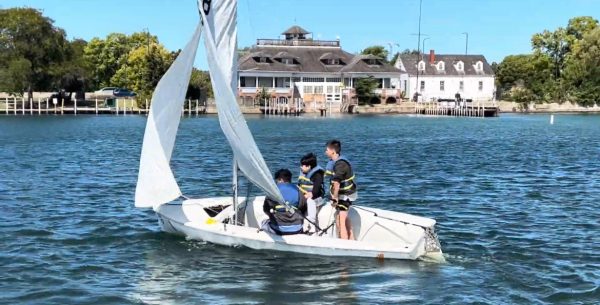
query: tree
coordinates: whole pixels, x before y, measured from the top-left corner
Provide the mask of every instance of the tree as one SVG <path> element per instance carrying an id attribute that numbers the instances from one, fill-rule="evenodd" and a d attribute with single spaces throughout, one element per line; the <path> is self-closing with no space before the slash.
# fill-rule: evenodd
<path id="1" fill-rule="evenodd" d="M 118 69 L 110 79 L 108 83 L 121 87 L 126 87 L 132 89 L 138 93 L 138 103 L 146 100 L 150 100 L 153 92 L 160 79 L 174 61 L 176 54 L 172 53 L 165 49 L 162 45 L 154 43 L 150 45 L 149 49 L 145 46 L 140 46 L 123 57 L 125 61 Z"/>
<path id="2" fill-rule="evenodd" d="M 586 33 L 574 49 L 572 54 L 567 61 L 564 75 L 565 83 L 570 99 L 582 105 L 589 106 L 596 104 L 600 104 L 600 26 L 588 33 Z"/>
<path id="3" fill-rule="evenodd" d="M 381 58 L 382 59 L 387 62 L 387 60 L 388 52 L 384 46 L 376 45 L 375 46 L 371 46 L 361 51 L 361 54 L 365 55 L 369 54 L 374 55 Z"/>
<path id="4" fill-rule="evenodd" d="M 391 66 L 392 65 L 395 65 L 397 60 L 398 60 L 400 53 L 399 54 L 398 52 L 394 54 L 390 61 Z"/>
<path id="5" fill-rule="evenodd" d="M 187 92 L 186 97 L 192 99 L 203 99 L 213 97 L 212 87 L 209 73 L 207 71 L 203 71 L 193 68 L 190 81 Z"/>
<path id="6" fill-rule="evenodd" d="M 115 84 L 111 82 L 114 76 L 126 63 L 130 54 L 133 50 L 142 49 L 150 53 L 151 46 L 159 43 L 157 37 L 153 36 L 146 32 L 137 32 L 129 36 L 119 33 L 110 33 L 105 39 L 93 38 L 87 45 L 84 50 L 84 58 L 92 74 L 93 88 L 97 89 Z"/>
<path id="7" fill-rule="evenodd" d="M 378 81 L 371 76 L 367 78 L 359 78 L 354 81 L 354 85 L 359 104 L 362 105 L 367 104 L 371 104 L 372 99 L 375 97 L 374 91 L 378 86 Z"/>
<path id="8" fill-rule="evenodd" d="M 406 54 L 415 55 L 419 55 L 420 53 L 419 51 L 414 49 L 410 50 L 411 49 L 406 49 L 400 53 L 403 55 L 408 55 Z"/>
<path id="9" fill-rule="evenodd" d="M 52 19 L 43 16 L 41 11 L 29 8 L 13 8 L 11 9 L 0 9 L 0 54 L 2 54 L 0 65 L 2 80 L 0 80 L 1 89 L 14 93 L 22 94 L 26 90 L 31 100 L 33 90 L 44 90 L 51 86 L 53 76 L 50 72 L 50 67 L 60 65 L 65 59 L 68 46 L 64 30 L 54 26 Z"/>
<path id="10" fill-rule="evenodd" d="M 553 89 L 556 84 L 553 78 L 552 73 L 554 67 L 551 58 L 544 54 L 538 53 L 539 54 L 515 55 L 509 55 L 497 66 L 496 79 L 497 86 L 500 91 L 510 94 L 505 98 L 512 99 L 510 91 L 516 86 L 522 87 L 528 89 L 533 97 L 538 100 L 549 100 L 552 98 L 551 94 L 554 93 Z"/>

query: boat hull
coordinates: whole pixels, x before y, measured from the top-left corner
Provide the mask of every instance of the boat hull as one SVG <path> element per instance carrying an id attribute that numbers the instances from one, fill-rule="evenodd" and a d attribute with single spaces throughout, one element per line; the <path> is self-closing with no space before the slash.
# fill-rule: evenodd
<path id="1" fill-rule="evenodd" d="M 155 209 L 162 231 L 183 235 L 190 239 L 203 241 L 226 246 L 241 246 L 261 250 L 270 250 L 329 256 L 370 257 L 381 259 L 405 259 L 412 260 L 423 259 L 443 262 L 443 256 L 433 229 L 435 224 L 434 220 L 397 212 L 367 208 L 352 208 L 349 213 L 356 240 L 343 240 L 335 237 L 335 224 L 322 234 L 300 234 L 281 236 L 260 230 L 260 225 L 267 217 L 262 210 L 263 197 L 252 197 L 247 202 L 245 197 L 237 198 L 241 208 L 238 213 L 240 219 L 244 219 L 244 225 L 234 225 L 227 222 L 233 214 L 230 196 L 211 198 L 186 200 L 182 202 L 176 202 L 160 206 Z M 321 228 L 328 228 L 334 220 L 335 211 L 327 204 L 321 208 L 318 214 L 318 223 Z M 225 208 L 214 212 L 214 207 Z M 432 248 L 432 243 L 438 246 Z"/>

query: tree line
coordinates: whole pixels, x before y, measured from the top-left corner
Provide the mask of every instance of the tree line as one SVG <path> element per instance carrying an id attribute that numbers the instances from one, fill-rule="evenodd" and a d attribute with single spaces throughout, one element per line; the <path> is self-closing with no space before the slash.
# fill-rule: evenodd
<path id="1" fill-rule="evenodd" d="M 155 86 L 174 60 L 180 51 L 170 52 L 160 43 L 157 37 L 147 32 L 137 32 L 130 35 L 112 33 L 103 38 L 94 38 L 89 41 L 78 39 L 68 40 L 65 30 L 55 26 L 53 20 L 44 16 L 40 10 L 29 8 L 0 9 L 0 91 L 19 96 L 26 95 L 31 99 L 33 91 L 58 91 L 62 89 L 70 93 L 92 91 L 105 87 L 122 87 L 136 91 L 140 101 L 150 98 Z M 208 73 L 194 68 L 186 97 L 196 99 L 205 96 L 213 96 Z"/>
<path id="2" fill-rule="evenodd" d="M 569 101 L 585 106 L 600 104 L 600 28 L 596 19 L 588 16 L 571 18 L 565 27 L 560 27 L 553 31 L 546 30 L 531 37 L 532 54 L 512 55 L 505 57 L 501 63 L 495 66 L 497 88 L 500 98 L 523 103 L 536 102 L 561 102 Z"/>

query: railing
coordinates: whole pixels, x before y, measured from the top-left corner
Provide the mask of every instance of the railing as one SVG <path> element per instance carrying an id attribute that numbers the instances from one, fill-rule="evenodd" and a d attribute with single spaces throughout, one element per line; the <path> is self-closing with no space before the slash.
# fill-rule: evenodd
<path id="1" fill-rule="evenodd" d="M 310 40 L 312 39 L 303 40 L 293 39 L 295 40 L 272 39 L 257 39 L 257 45 L 283 46 L 314 46 L 335 47 L 339 47 L 341 43 L 337 40 L 333 41 L 321 40 Z"/>

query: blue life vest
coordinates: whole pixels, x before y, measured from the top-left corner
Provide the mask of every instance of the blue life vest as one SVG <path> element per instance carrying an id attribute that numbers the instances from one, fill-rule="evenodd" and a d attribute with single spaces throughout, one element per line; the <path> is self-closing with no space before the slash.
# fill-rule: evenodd
<path id="1" fill-rule="evenodd" d="M 277 185 L 282 195 L 284 200 L 289 207 L 296 208 L 299 206 L 299 192 L 298 187 L 290 183 L 278 183 Z M 279 212 L 285 211 L 287 207 L 284 205 L 277 205 L 275 210 Z"/>
<path id="2" fill-rule="evenodd" d="M 323 168 L 317 165 L 317 166 L 313 168 L 306 174 L 300 173 L 298 180 L 298 184 L 299 190 L 303 193 L 305 193 L 312 192 L 314 185 L 312 181 L 311 180 L 313 175 L 318 172 L 320 171 L 324 171 Z"/>
<path id="3" fill-rule="evenodd" d="M 293 234 L 301 232 L 303 227 L 303 219 L 300 211 L 298 211 L 300 197 L 300 193 L 296 185 L 289 183 L 278 183 L 277 186 L 281 193 L 286 204 L 277 204 L 273 209 L 274 211 L 275 223 L 271 221 L 269 224 L 272 229 L 279 234 Z"/>

